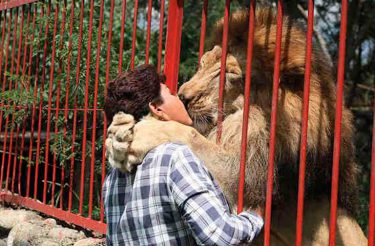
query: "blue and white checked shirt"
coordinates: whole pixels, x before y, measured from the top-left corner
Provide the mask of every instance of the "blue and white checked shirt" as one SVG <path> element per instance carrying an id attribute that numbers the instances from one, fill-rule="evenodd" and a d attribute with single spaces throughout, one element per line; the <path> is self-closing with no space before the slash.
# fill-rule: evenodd
<path id="1" fill-rule="evenodd" d="M 138 166 L 135 174 L 122 173 L 115 168 L 110 172 L 105 181 L 103 188 L 104 203 L 107 222 L 107 245 L 234 245 L 244 242 L 251 242 L 260 231 L 263 225 L 263 219 L 254 213 L 244 211 L 238 215 L 231 214 L 227 201 L 214 179 L 202 163 L 187 146 L 174 143 L 167 143 L 159 146 L 148 153 L 142 163 Z"/>

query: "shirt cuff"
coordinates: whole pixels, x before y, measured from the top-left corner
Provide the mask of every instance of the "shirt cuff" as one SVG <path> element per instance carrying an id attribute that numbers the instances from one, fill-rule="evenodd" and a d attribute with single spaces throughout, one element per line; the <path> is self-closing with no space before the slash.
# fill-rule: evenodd
<path id="1" fill-rule="evenodd" d="M 251 211 L 244 211 L 240 213 L 240 215 L 246 217 L 254 226 L 254 231 L 256 231 L 256 233 L 254 234 L 258 235 L 262 229 L 264 225 L 264 221 L 263 218 L 256 213 Z"/>

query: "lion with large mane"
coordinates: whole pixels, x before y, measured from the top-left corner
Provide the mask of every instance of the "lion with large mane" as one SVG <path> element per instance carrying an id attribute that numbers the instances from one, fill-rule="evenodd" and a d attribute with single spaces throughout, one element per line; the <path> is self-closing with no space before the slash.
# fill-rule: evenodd
<path id="1" fill-rule="evenodd" d="M 225 193 L 231 205 L 235 206 L 237 198 L 242 123 L 243 119 L 244 89 L 248 27 L 248 12 L 243 10 L 232 13 L 229 23 L 228 53 L 226 63 L 226 81 L 225 86 L 221 145 L 216 145 L 219 84 L 222 51 L 220 47 L 224 20 L 219 21 L 212 32 L 212 49 L 202 56 L 198 71 L 191 79 L 180 87 L 178 94 L 185 103 L 194 124 L 193 128 L 174 122 L 163 122 L 147 117 L 135 125 L 134 132 L 123 131 L 124 134 L 132 134 L 131 150 L 125 165 L 139 163 L 149 150 L 164 142 L 175 141 L 186 144 L 202 159 Z M 271 239 L 272 245 L 294 245 L 295 231 L 296 198 L 298 179 L 298 168 L 302 115 L 305 63 L 306 31 L 297 23 L 284 16 L 283 27 L 279 92 L 277 115 L 276 142 Z M 332 67 L 319 49 L 314 46 L 312 58 L 312 69 L 310 87 L 306 171 L 304 229 L 303 245 L 322 245 L 328 242 L 329 201 L 331 178 L 332 153 L 336 95 Z M 269 146 L 273 69 L 276 40 L 276 14 L 268 8 L 257 8 L 255 22 L 250 110 L 249 114 L 245 189 L 245 208 L 265 205 Z M 367 240 L 353 216 L 358 202 L 357 185 L 358 168 L 354 158 L 352 113 L 344 106 L 342 114 L 342 131 L 340 163 L 339 199 L 337 243 L 343 245 L 367 245 Z M 134 123 L 122 122 L 127 129 Z M 256 244 L 263 240 L 260 236 Z"/>

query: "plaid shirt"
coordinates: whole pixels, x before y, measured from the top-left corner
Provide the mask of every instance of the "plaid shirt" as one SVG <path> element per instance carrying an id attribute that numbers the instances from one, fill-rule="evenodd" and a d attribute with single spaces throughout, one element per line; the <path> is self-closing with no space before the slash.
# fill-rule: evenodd
<path id="1" fill-rule="evenodd" d="M 231 214 L 227 200 L 209 172 L 199 159 L 195 156 L 187 146 L 173 143 L 168 143 L 159 146 L 147 154 L 142 163 L 138 166 L 135 174 L 122 173 L 116 169 L 112 170 L 107 177 L 103 187 L 104 204 L 107 222 L 107 245 L 234 245 L 243 242 L 251 242 L 260 231 L 263 225 L 263 219 L 254 213 L 244 211 L 238 215 Z"/>

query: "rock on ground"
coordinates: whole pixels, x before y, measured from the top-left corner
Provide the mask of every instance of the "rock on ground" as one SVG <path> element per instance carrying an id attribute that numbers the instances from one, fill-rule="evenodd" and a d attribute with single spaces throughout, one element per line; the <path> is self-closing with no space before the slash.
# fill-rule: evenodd
<path id="1" fill-rule="evenodd" d="M 0 239 L 0 246 L 7 246 L 7 244 L 6 239 Z"/>
<path id="2" fill-rule="evenodd" d="M 18 210 L 9 209 L 0 207 L 0 246 L 56 246 L 98 246 L 105 245 L 105 239 L 95 238 L 86 238 L 84 233 L 74 229 L 66 228 L 56 224 L 56 220 L 50 218 L 48 219 L 44 219 L 35 212 L 22 209 Z"/>
<path id="3" fill-rule="evenodd" d="M 4 209 L 0 209 L 0 237 L 6 236 L 13 227 L 17 224 L 21 222 L 24 222 L 32 220 L 42 220 L 42 219 L 39 215 L 32 211 L 22 210 Z"/>
<path id="4" fill-rule="evenodd" d="M 91 238 L 86 238 L 88 239 L 83 239 L 78 241 L 73 245 L 75 246 L 104 246 L 105 244 L 105 239 Z"/>

